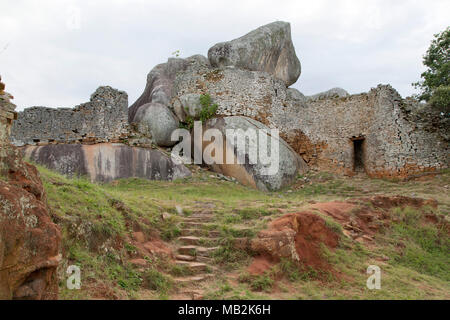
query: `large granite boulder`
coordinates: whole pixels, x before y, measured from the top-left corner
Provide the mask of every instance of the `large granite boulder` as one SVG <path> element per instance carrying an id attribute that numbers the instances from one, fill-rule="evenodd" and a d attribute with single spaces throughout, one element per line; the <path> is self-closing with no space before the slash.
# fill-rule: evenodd
<path id="1" fill-rule="evenodd" d="M 208 52 L 208 57 L 212 66 L 216 67 L 233 66 L 243 69 L 268 72 L 284 82 L 287 87 L 295 83 L 301 74 L 301 67 L 300 62 L 296 55 L 292 41 L 290 23 L 278 21 L 260 27 L 241 37 L 231 41 L 219 43 L 210 48 Z"/>
<path id="2" fill-rule="evenodd" d="M 176 142 L 171 140 L 171 133 L 179 127 L 179 120 L 168 107 L 160 103 L 151 102 L 144 105 L 139 108 L 134 119 L 135 119 L 138 130 L 141 134 L 150 138 L 159 146 L 163 146 L 168 147 L 173 146 Z"/>
<path id="3" fill-rule="evenodd" d="M 175 164 L 171 159 L 159 150 L 155 150 L 128 146 L 123 144 L 113 143 L 105 143 L 92 145 L 63 144 L 40 146 L 28 146 L 24 148 L 25 156 L 35 162 L 69 176 L 88 176 L 92 181 L 101 182 L 108 182 L 116 179 L 134 177 L 143 178 L 153 180 L 173 180 L 190 176 L 191 172 L 184 166 L 180 164 Z"/>
<path id="4" fill-rule="evenodd" d="M 276 191 L 292 183 L 299 173 L 303 173 L 307 171 L 307 166 L 303 161 L 293 150 L 289 145 L 280 138 L 271 135 L 270 129 L 261 123 L 250 118 L 238 116 L 233 117 L 215 118 L 207 121 L 203 127 L 204 132 L 209 129 L 216 129 L 223 135 L 222 144 L 218 141 L 211 142 L 204 136 L 201 137 L 202 141 L 195 141 L 194 146 L 194 151 L 200 148 L 204 155 L 207 148 L 211 150 L 214 146 L 218 151 L 221 147 L 223 149 L 222 158 L 218 159 L 220 163 L 213 161 L 207 162 L 212 170 L 227 176 L 233 177 L 238 181 L 245 185 L 253 187 L 265 191 Z M 228 142 L 236 139 L 230 135 L 230 130 L 235 130 L 238 139 L 244 137 L 245 148 L 239 148 L 237 142 L 234 147 Z M 252 158 L 252 149 L 255 153 L 256 157 Z M 278 150 L 271 148 L 278 145 Z M 267 159 L 263 157 L 262 154 L 267 155 Z M 232 164 L 227 160 L 232 158 Z M 251 135 L 253 131 L 256 135 Z M 214 151 L 213 156 L 217 155 Z"/>
<path id="5" fill-rule="evenodd" d="M 137 122 L 140 120 L 135 118 L 139 108 L 144 105 L 152 102 L 162 104 L 166 106 L 170 105 L 172 94 L 172 84 L 177 74 L 193 64 L 206 65 L 210 65 L 206 57 L 199 55 L 195 55 L 186 59 L 178 58 L 169 58 L 167 62 L 160 64 L 153 68 L 147 76 L 147 82 L 143 93 L 129 109 L 128 115 L 130 123 Z"/>

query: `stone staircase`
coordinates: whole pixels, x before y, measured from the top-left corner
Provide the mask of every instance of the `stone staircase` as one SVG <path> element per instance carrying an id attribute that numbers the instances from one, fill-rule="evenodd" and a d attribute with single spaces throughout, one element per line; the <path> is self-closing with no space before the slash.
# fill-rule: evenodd
<path id="1" fill-rule="evenodd" d="M 177 248 L 176 264 L 184 267 L 189 271 L 189 275 L 175 278 L 175 282 L 187 285 L 204 281 L 213 277 L 213 272 L 217 269 L 211 265 L 212 260 L 211 255 L 218 248 L 220 232 L 216 231 L 210 231 L 206 228 L 209 223 L 213 222 L 214 215 L 209 212 L 202 211 L 193 214 L 183 219 L 182 224 L 181 236 L 177 239 L 179 244 Z"/>

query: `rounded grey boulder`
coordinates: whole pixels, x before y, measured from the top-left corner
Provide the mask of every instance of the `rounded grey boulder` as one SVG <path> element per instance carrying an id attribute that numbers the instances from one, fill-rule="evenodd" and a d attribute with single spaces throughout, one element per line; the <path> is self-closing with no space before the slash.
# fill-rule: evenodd
<path id="1" fill-rule="evenodd" d="M 219 131 L 225 136 L 223 140 L 223 145 L 214 145 L 218 148 L 223 147 L 223 159 L 219 159 L 220 163 L 216 161 L 209 166 L 212 170 L 221 174 L 235 178 L 236 180 L 245 185 L 253 187 L 263 191 L 276 191 L 291 184 L 296 178 L 299 173 L 305 173 L 308 169 L 307 165 L 301 158 L 283 139 L 272 135 L 269 128 L 263 124 L 248 117 L 237 116 L 209 119 L 204 125 L 204 130 L 209 129 L 215 129 Z M 203 153 L 207 148 L 211 148 L 211 142 L 203 140 L 194 142 L 194 148 L 201 146 Z M 234 145 L 229 141 L 240 141 L 244 143 L 240 145 L 238 142 Z M 232 164 L 227 161 L 228 157 L 233 160 Z M 270 154 L 270 159 L 264 158 Z M 245 161 L 241 162 L 237 159 L 242 159 Z"/>
<path id="2" fill-rule="evenodd" d="M 234 66 L 238 68 L 256 71 L 263 71 L 269 73 L 282 80 L 288 86 L 295 84 L 301 73 L 301 65 L 292 42 L 290 24 L 286 22 L 278 21 L 260 27 L 241 37 L 231 41 L 219 43 L 210 48 L 208 52 L 208 57 L 211 64 L 214 67 Z"/>
<path id="3" fill-rule="evenodd" d="M 172 146 L 177 142 L 171 140 L 171 133 L 179 127 L 179 121 L 169 108 L 162 104 L 153 102 L 141 106 L 136 114 L 135 118 L 137 125 L 138 131 L 144 135 L 149 137 L 151 136 L 153 142 L 160 146 L 168 147 Z"/>

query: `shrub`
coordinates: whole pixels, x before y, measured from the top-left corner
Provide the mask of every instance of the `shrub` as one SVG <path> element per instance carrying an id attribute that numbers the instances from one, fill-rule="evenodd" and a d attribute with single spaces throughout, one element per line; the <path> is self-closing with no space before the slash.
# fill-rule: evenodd
<path id="1" fill-rule="evenodd" d="M 202 123 L 213 117 L 216 113 L 218 108 L 218 104 L 212 104 L 212 100 L 210 95 L 208 94 L 204 94 L 200 96 L 200 103 L 202 107 L 199 114 L 199 119 Z M 195 119 L 191 116 L 187 116 L 185 121 L 180 123 L 180 127 L 183 128 L 190 130 L 193 128 Z"/>
<path id="2" fill-rule="evenodd" d="M 436 89 L 435 89 L 433 93 L 429 102 L 432 106 L 445 113 L 450 113 L 450 86 L 442 86 Z"/>

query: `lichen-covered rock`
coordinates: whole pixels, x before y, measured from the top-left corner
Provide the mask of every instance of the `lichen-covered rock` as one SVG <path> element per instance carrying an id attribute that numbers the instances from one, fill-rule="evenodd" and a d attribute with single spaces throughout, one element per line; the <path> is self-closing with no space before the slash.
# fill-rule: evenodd
<path id="1" fill-rule="evenodd" d="M 167 106 L 171 105 L 172 93 L 172 88 L 173 82 L 177 74 L 192 65 L 209 65 L 207 58 L 200 55 L 195 55 L 186 59 L 178 58 L 169 58 L 167 62 L 160 64 L 153 68 L 147 76 L 147 82 L 143 93 L 129 109 L 128 114 L 129 123 L 135 123 L 139 121 L 139 119 L 134 119 L 140 107 L 151 102 L 161 104 Z"/>
<path id="2" fill-rule="evenodd" d="M 0 159 L 8 169 L 6 181 L 0 180 L 0 299 L 58 299 L 58 282 L 56 270 L 60 260 L 59 254 L 61 239 L 61 235 L 59 229 L 51 220 L 46 203 L 46 196 L 36 168 L 28 164 L 22 162 L 17 150 L 10 149 L 7 156 Z"/>
<path id="3" fill-rule="evenodd" d="M 140 107 L 134 119 L 135 119 L 138 131 L 145 136 L 151 137 L 152 141 L 159 146 L 163 146 L 167 147 L 172 146 L 177 142 L 171 140 L 171 133 L 179 127 L 179 121 L 178 119 L 169 108 L 162 104 L 153 102 L 144 105 Z"/>
<path id="4" fill-rule="evenodd" d="M 243 184 L 265 191 L 273 191 L 278 190 L 290 184 L 299 174 L 307 171 L 307 166 L 299 156 L 290 148 L 288 144 L 281 139 L 271 135 L 268 127 L 250 118 L 236 116 L 232 117 L 216 118 L 208 120 L 204 126 L 204 129 L 216 129 L 220 131 L 224 137 L 223 141 L 223 145 L 215 145 L 219 148 L 223 148 L 223 159 L 219 159 L 220 163 L 214 162 L 210 166 L 213 171 L 232 177 Z M 245 148 L 234 148 L 226 141 L 235 139 L 226 130 L 235 130 L 238 138 L 244 137 L 245 141 Z M 195 148 L 202 147 L 202 153 L 210 144 L 210 142 L 204 140 L 195 142 Z M 256 157 L 252 159 L 250 146 L 255 146 Z M 278 145 L 278 152 L 271 153 L 271 149 L 275 143 Z M 270 161 L 261 157 L 262 154 L 267 155 L 271 155 Z M 229 154 L 233 159 L 233 163 L 229 163 L 227 159 Z M 239 158 L 245 159 L 243 164 L 238 162 Z M 265 141 L 259 136 L 260 134 L 264 137 Z M 251 135 L 252 131 L 256 135 Z"/>
<path id="5" fill-rule="evenodd" d="M 89 177 L 91 181 L 106 182 L 122 178 L 136 177 L 154 180 L 173 180 L 190 176 L 191 172 L 184 166 L 179 164 L 175 164 L 170 158 L 158 150 L 148 149 L 128 146 L 123 144 L 113 143 L 105 143 L 92 145 L 63 144 L 40 146 L 29 146 L 25 147 L 25 156 L 35 162 L 69 176 L 77 176 L 84 175 Z"/>
<path id="6" fill-rule="evenodd" d="M 260 27 L 241 37 L 231 41 L 219 43 L 210 48 L 208 52 L 208 57 L 212 66 L 216 67 L 233 66 L 243 69 L 268 72 L 284 82 L 287 87 L 296 82 L 301 73 L 301 67 L 300 62 L 296 55 L 292 41 L 290 23 L 278 21 Z"/>
<path id="7" fill-rule="evenodd" d="M 58 299 L 58 281 L 56 272 L 60 258 L 59 253 L 60 249 L 61 237 L 59 229 L 51 220 L 46 202 L 46 195 L 38 173 L 35 167 L 22 161 L 20 151 L 8 144 L 9 131 L 15 106 L 9 102 L 10 96 L 0 99 L 0 240 L 0 300 L 7 299 Z"/>

